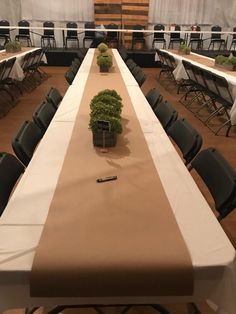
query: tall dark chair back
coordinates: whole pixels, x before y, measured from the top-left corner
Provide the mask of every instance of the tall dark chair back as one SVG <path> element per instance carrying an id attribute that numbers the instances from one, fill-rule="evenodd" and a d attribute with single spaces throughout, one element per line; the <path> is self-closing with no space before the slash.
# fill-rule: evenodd
<path id="1" fill-rule="evenodd" d="M 43 24 L 44 32 L 44 36 L 50 36 L 54 37 L 54 29 L 47 29 L 50 28 L 54 28 L 54 23 L 50 21 L 45 21 Z"/>
<path id="2" fill-rule="evenodd" d="M 201 148 L 202 144 L 202 136 L 190 125 L 186 119 L 179 119 L 181 120 L 177 120 L 169 127 L 168 132 L 168 134 L 174 141 L 177 145 L 181 151 L 185 160 L 186 165 L 194 158 Z"/>
<path id="3" fill-rule="evenodd" d="M 9 78 L 11 72 L 13 67 L 16 60 L 16 57 L 8 59 L 5 63 L 4 71 L 1 79 L 3 81 Z"/>
<path id="4" fill-rule="evenodd" d="M 180 32 L 176 32 L 178 33 L 170 33 L 170 39 L 179 39 L 180 37 Z M 175 31 L 181 31 L 181 29 L 180 25 L 175 25 Z"/>
<path id="5" fill-rule="evenodd" d="M 21 27 L 30 27 L 30 23 L 29 22 L 25 20 L 22 20 L 18 22 L 18 26 Z M 28 36 L 30 35 L 30 33 L 29 29 L 25 29 L 19 28 L 19 35 L 23 35 Z"/>
<path id="6" fill-rule="evenodd" d="M 67 35 L 65 41 L 65 47 L 67 48 L 68 41 L 76 41 L 77 43 L 78 49 L 79 47 L 79 42 L 77 30 L 67 30 Z M 75 28 L 76 29 L 78 27 L 77 24 L 78 23 L 72 22 L 68 22 L 66 25 L 66 27 L 69 29 L 71 29 Z"/>
<path id="7" fill-rule="evenodd" d="M 95 31 L 93 30 L 89 31 L 91 30 L 86 30 L 85 33 L 83 40 L 83 47 L 85 47 L 85 42 L 88 40 L 94 40 L 95 36 Z M 86 22 L 84 26 L 85 29 L 95 29 L 95 23 L 93 22 Z"/>
<path id="8" fill-rule="evenodd" d="M 16 155 L 25 166 L 27 166 L 31 159 L 33 155 L 35 149 L 37 145 L 41 139 L 43 135 L 43 133 L 39 127 L 34 123 L 30 121 L 25 121 L 22 125 L 12 141 L 12 146 L 14 151 Z"/>
<path id="9" fill-rule="evenodd" d="M 21 175 L 24 171 L 25 168 L 21 162 L 14 156 L 8 153 L 2 152 L 0 154 L 0 215 L 2 214 L 7 204 L 12 191 L 17 181 Z"/>
<path id="10" fill-rule="evenodd" d="M 162 102 L 163 98 L 162 96 L 156 88 L 151 88 L 153 89 L 150 89 L 148 93 L 145 95 L 147 96 L 145 96 L 148 102 L 153 110 L 157 107 L 158 104 Z"/>
<path id="11" fill-rule="evenodd" d="M 166 47 L 166 41 L 164 37 L 164 33 L 163 31 L 165 30 L 165 26 L 162 24 L 156 24 L 154 27 L 154 31 L 161 31 L 159 32 L 155 32 L 154 35 L 152 45 L 152 47 L 153 49 L 156 42 L 159 43 L 163 43 L 163 49 L 167 48 Z"/>
<path id="12" fill-rule="evenodd" d="M 165 130 L 168 132 L 168 128 L 176 121 L 178 117 L 178 113 L 175 109 L 171 104 L 167 102 L 162 102 L 164 103 L 160 103 L 154 110 L 154 112 L 160 122 Z"/>
<path id="13" fill-rule="evenodd" d="M 219 220 L 220 220 L 229 214 L 236 206 L 236 172 L 225 159 L 217 149 L 213 148 L 209 148 L 202 151 L 195 157 L 191 163 L 191 169 L 194 168 L 200 176 L 208 188 L 214 200 L 215 204 L 215 208 L 219 213 Z"/>
<path id="14" fill-rule="evenodd" d="M 222 30 L 222 28 L 220 26 L 216 25 L 212 27 L 211 28 L 211 33 L 212 31 L 211 38 L 212 39 L 221 39 L 221 34 L 219 33 L 215 33 L 217 32 L 221 32 Z"/>
<path id="15" fill-rule="evenodd" d="M 18 35 L 15 36 L 15 40 L 20 41 L 21 39 L 23 40 L 27 40 L 27 46 L 32 46 L 32 43 L 30 37 L 30 30 L 28 29 L 19 28 L 19 32 Z M 22 20 L 18 22 L 18 26 L 21 27 L 30 27 L 30 23 L 29 22 L 25 20 Z"/>
<path id="16" fill-rule="evenodd" d="M 4 39 L 4 45 L 11 40 L 10 35 L 10 29 L 8 28 L 1 28 L 0 31 L 0 40 L 1 38 Z M 10 23 L 6 20 L 1 20 L 0 22 L 0 26 L 2 27 L 6 26 L 9 27 L 10 25 Z"/>
<path id="17" fill-rule="evenodd" d="M 1 28 L 0 31 L 0 36 L 9 36 L 10 34 L 10 29 L 8 28 Z M 0 26 L 2 27 L 6 26 L 9 27 L 10 25 L 10 23 L 6 20 L 1 20 L 0 22 Z"/>
<path id="18" fill-rule="evenodd" d="M 52 87 L 51 88 L 46 96 L 46 100 L 52 103 L 55 108 L 57 109 L 59 107 L 60 103 L 61 102 L 63 98 L 59 91 L 56 88 Z"/>
<path id="19" fill-rule="evenodd" d="M 43 101 L 35 111 L 33 114 L 33 120 L 37 126 L 41 129 L 43 133 L 45 133 L 50 123 L 56 112 L 56 109 L 51 102 L 45 101 Z"/>

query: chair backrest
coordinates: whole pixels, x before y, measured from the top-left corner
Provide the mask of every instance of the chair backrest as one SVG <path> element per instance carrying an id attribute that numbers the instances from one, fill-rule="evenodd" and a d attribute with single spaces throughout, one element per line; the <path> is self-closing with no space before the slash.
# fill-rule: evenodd
<path id="1" fill-rule="evenodd" d="M 37 145 L 41 139 L 43 135 L 43 133 L 39 127 L 34 123 L 30 121 L 25 121 L 20 128 L 15 136 L 12 141 L 12 147 L 16 155 L 25 166 L 27 166 L 31 159 L 33 155 L 35 149 Z"/>
<path id="2" fill-rule="evenodd" d="M 165 30 L 165 26 L 162 24 L 156 24 L 154 27 L 154 31 L 159 31 L 157 30 L 163 31 Z M 155 32 L 154 35 L 154 39 L 163 39 L 164 37 L 164 32 Z"/>
<path id="3" fill-rule="evenodd" d="M 123 47 L 121 48 L 118 49 L 118 50 L 121 57 L 125 62 L 128 58 L 128 55 L 127 50 Z"/>
<path id="4" fill-rule="evenodd" d="M 144 33 L 142 32 L 133 32 L 132 34 L 132 38 L 135 39 L 143 39 L 144 37 Z M 137 24 L 138 25 L 134 25 L 133 28 L 135 30 L 144 30 L 144 26 Z"/>
<path id="5" fill-rule="evenodd" d="M 95 36 L 95 31 L 86 30 L 85 33 L 85 37 L 87 38 L 91 38 L 92 40 Z M 95 23 L 93 22 L 86 22 L 84 26 L 85 29 L 95 29 Z"/>
<path id="6" fill-rule="evenodd" d="M 205 79 L 205 85 L 207 86 L 208 90 L 212 92 L 214 95 L 218 96 L 218 91 L 215 83 L 213 79 L 213 74 L 212 72 L 205 69 L 202 70 L 204 81 Z"/>
<path id="7" fill-rule="evenodd" d="M 126 64 L 130 71 L 131 71 L 135 68 L 137 64 L 132 60 L 134 59 L 127 59 L 126 62 Z"/>
<path id="8" fill-rule="evenodd" d="M 109 31 L 108 33 L 107 31 L 107 36 L 105 37 L 109 40 L 110 39 L 118 39 L 118 32 L 116 31 Z M 113 23 L 106 25 L 106 29 L 118 29 L 118 25 Z"/>
<path id="9" fill-rule="evenodd" d="M 180 32 L 176 33 L 170 33 L 170 39 L 179 39 L 180 37 Z M 181 31 L 181 29 L 180 25 L 175 25 L 175 31 Z"/>
<path id="10" fill-rule="evenodd" d="M 0 35 L 7 35 L 7 37 L 10 33 L 10 29 L 8 28 L 1 28 L 0 31 Z M 6 20 L 1 20 L 0 22 L 0 26 L 10 26 L 10 23 Z"/>
<path id="11" fill-rule="evenodd" d="M 158 104 L 162 102 L 163 98 L 161 94 L 160 94 L 156 88 L 151 88 L 153 89 L 150 89 L 148 93 L 145 95 L 147 96 L 145 96 L 150 105 L 153 110 L 157 107 Z"/>
<path id="12" fill-rule="evenodd" d="M 67 30 L 67 37 L 77 37 L 78 35 L 77 30 Z M 73 22 L 68 22 L 66 25 L 67 28 L 77 28 L 77 23 Z"/>
<path id="13" fill-rule="evenodd" d="M 21 27 L 29 27 L 30 25 L 30 23 L 29 22 L 25 20 L 22 20 L 18 22 L 18 26 Z M 29 29 L 19 29 L 19 35 L 22 35 L 29 36 Z"/>
<path id="14" fill-rule="evenodd" d="M 61 102 L 63 98 L 59 91 L 56 88 L 52 87 L 51 88 L 46 96 L 46 100 L 52 103 L 55 108 L 57 109 L 59 107 L 60 103 Z"/>
<path id="15" fill-rule="evenodd" d="M 4 152 L 0 152 L 0 215 L 2 214 L 8 202 L 11 193 L 17 181 L 21 175 L 24 171 L 25 168 L 21 162 L 14 156 L 8 153 Z"/>
<path id="16" fill-rule="evenodd" d="M 143 70 L 137 65 L 136 64 L 134 68 L 133 66 L 133 70 L 132 68 L 131 72 L 134 77 L 137 75 L 139 75 L 137 74 Z"/>
<path id="17" fill-rule="evenodd" d="M 235 39 L 236 41 L 236 26 L 235 28 L 234 26 L 233 31 L 235 34 L 234 33 L 232 37 L 234 41 Z"/>
<path id="18" fill-rule="evenodd" d="M 16 60 L 16 57 L 12 58 L 11 58 L 6 61 L 3 74 L 1 79 L 2 81 L 7 79 L 8 78 L 9 78 L 11 72 L 13 67 Z"/>
<path id="19" fill-rule="evenodd" d="M 0 64 L 0 83 L 1 81 L 5 71 L 5 66 L 6 60 L 3 60 Z"/>
<path id="20" fill-rule="evenodd" d="M 182 60 L 182 63 L 184 67 L 189 79 L 193 82 L 197 83 L 196 78 L 192 70 L 192 66 L 191 62 L 184 60 Z"/>
<path id="21" fill-rule="evenodd" d="M 212 26 L 211 29 L 212 32 L 221 32 L 222 30 L 222 28 L 220 26 L 216 25 L 214 26 Z M 217 33 L 211 33 L 211 39 L 221 39 L 221 34 Z"/>
<path id="22" fill-rule="evenodd" d="M 178 114 L 178 113 L 172 105 L 168 102 L 161 102 L 154 110 L 154 112 L 160 122 L 165 130 L 167 131 L 170 126 L 177 120 Z"/>
<path id="23" fill-rule="evenodd" d="M 46 100 L 47 101 L 43 101 L 38 107 L 33 114 L 33 120 L 37 126 L 41 129 L 43 133 L 45 133 L 52 119 L 56 112 L 56 108 L 54 107 L 52 103 Z"/>
<path id="24" fill-rule="evenodd" d="M 218 75 L 214 73 L 212 73 L 212 76 L 213 80 L 215 83 L 219 96 L 219 98 L 220 96 L 225 103 L 226 101 L 228 105 L 231 106 L 232 106 L 234 102 L 230 91 L 228 82 L 225 77 Z"/>
<path id="25" fill-rule="evenodd" d="M 220 214 L 220 218 L 224 218 L 228 214 L 236 207 L 236 172 L 225 159 L 217 149 L 213 148 L 209 148 L 200 152 L 191 163 L 192 168 L 194 168 L 200 176 L 208 188 L 215 202 L 216 209 Z"/>
<path id="26" fill-rule="evenodd" d="M 168 134 L 174 141 L 177 145 L 181 151 L 185 160 L 186 165 L 194 158 L 201 148 L 202 144 L 202 136 L 189 124 L 187 120 L 183 118 L 184 119 L 177 120 L 170 126 L 168 130 Z"/>
<path id="27" fill-rule="evenodd" d="M 45 21 L 43 24 L 44 31 L 44 35 L 47 36 L 54 36 L 54 29 L 46 29 L 49 28 L 54 28 L 54 23 L 50 21 Z"/>
<path id="28" fill-rule="evenodd" d="M 196 33 L 200 31 L 201 31 L 200 25 L 199 27 L 197 24 L 195 31 L 197 32 L 195 33 L 196 32 L 191 33 L 190 36 L 190 41 L 193 40 L 197 40 L 201 38 L 201 34 L 200 33 Z"/>
<path id="29" fill-rule="evenodd" d="M 146 79 L 146 75 L 144 74 L 142 70 L 140 71 L 134 76 L 135 78 L 135 79 L 140 87 L 142 86 Z"/>
<path id="30" fill-rule="evenodd" d="M 198 66 L 194 64 L 191 64 L 192 72 L 194 73 L 196 80 L 197 84 L 201 86 L 202 88 L 206 88 L 206 86 L 202 71 L 202 70 L 203 69 Z"/>
<path id="31" fill-rule="evenodd" d="M 69 84 L 70 85 L 71 85 L 75 77 L 75 74 L 70 70 L 68 70 L 64 75 L 64 76 L 66 79 L 66 80 Z"/>

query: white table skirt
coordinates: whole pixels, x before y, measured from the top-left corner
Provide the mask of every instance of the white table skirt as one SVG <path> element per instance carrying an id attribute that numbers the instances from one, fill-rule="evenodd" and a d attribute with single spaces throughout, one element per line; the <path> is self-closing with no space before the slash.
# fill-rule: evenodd
<path id="1" fill-rule="evenodd" d="M 77 304 L 118 304 L 133 303 L 142 304 L 196 301 L 209 299 L 218 306 L 218 314 L 236 314 L 236 300 L 235 251 L 195 183 L 151 109 L 139 87 L 135 85 L 128 85 L 127 88 L 159 175 L 191 256 L 194 272 L 194 296 L 186 297 L 161 296 L 139 297 L 89 298 L 31 298 L 29 294 L 29 278 L 33 259 L 58 179 L 81 99 L 81 83 L 85 85 L 85 77 L 94 54 L 94 49 L 90 49 L 87 54 L 75 79 L 79 83 L 71 86 L 62 101 L 61 105 L 36 151 L 1 218 L 0 226 L 0 309 L 38 305 Z M 124 81 L 130 82 L 130 75 L 117 51 L 113 50 L 117 62 L 121 70 Z"/>
<path id="2" fill-rule="evenodd" d="M 20 81 L 22 81 L 24 78 L 24 73 L 21 66 L 22 64 L 23 59 L 25 55 L 35 50 L 41 49 L 39 48 L 34 48 L 28 51 L 23 52 L 5 59 L 4 60 L 8 60 L 12 58 L 16 57 L 16 61 L 15 61 L 14 65 L 10 74 L 10 78 Z M 47 60 L 45 54 L 42 59 L 43 62 L 47 63 Z M 5 51 L 5 50 L 1 50 L 0 53 L 6 52 Z M 0 61 L 1 63 L 3 60 L 2 61 Z"/>
<path id="3" fill-rule="evenodd" d="M 174 76 L 177 81 L 183 79 L 188 79 L 188 76 L 182 63 L 182 60 L 185 60 L 200 67 L 218 75 L 223 76 L 225 77 L 229 84 L 229 88 L 232 96 L 234 100 L 234 103 L 230 111 L 230 114 L 231 124 L 234 125 L 236 124 L 236 77 L 223 72 L 219 70 L 208 67 L 202 64 L 195 61 L 193 61 L 183 57 L 184 56 L 177 55 L 169 51 L 165 51 L 174 57 L 177 62 L 177 66 L 173 73 Z M 214 59 L 205 56 L 201 56 L 204 58 L 214 60 Z M 192 55 L 196 55 L 195 53 L 191 53 Z"/>

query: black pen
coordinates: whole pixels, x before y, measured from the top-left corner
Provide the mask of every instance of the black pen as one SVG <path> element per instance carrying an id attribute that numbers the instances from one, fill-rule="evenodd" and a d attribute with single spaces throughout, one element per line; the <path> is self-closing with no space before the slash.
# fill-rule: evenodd
<path id="1" fill-rule="evenodd" d="M 96 180 L 99 184 L 100 183 L 108 181 L 116 180 L 117 178 L 117 176 L 107 176 L 109 177 L 99 178 Z"/>

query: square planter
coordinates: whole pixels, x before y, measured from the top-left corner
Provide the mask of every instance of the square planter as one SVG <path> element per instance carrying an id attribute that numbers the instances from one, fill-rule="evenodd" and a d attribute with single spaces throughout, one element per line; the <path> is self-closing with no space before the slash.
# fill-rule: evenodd
<path id="1" fill-rule="evenodd" d="M 104 142 L 104 147 L 114 147 L 116 145 L 117 139 L 117 134 L 115 133 L 108 132 L 104 132 L 104 135 L 102 131 L 99 131 L 95 133 L 93 131 L 93 145 L 99 147 L 103 147 L 103 140 Z"/>
<path id="2" fill-rule="evenodd" d="M 223 69 L 227 71 L 236 71 L 236 66 L 232 64 L 225 64 L 227 65 L 219 64 L 215 63 L 215 67 L 221 69 Z"/>
<path id="3" fill-rule="evenodd" d="M 105 73 L 109 72 L 109 67 L 104 66 L 100 66 L 100 71 L 101 73 Z"/>

